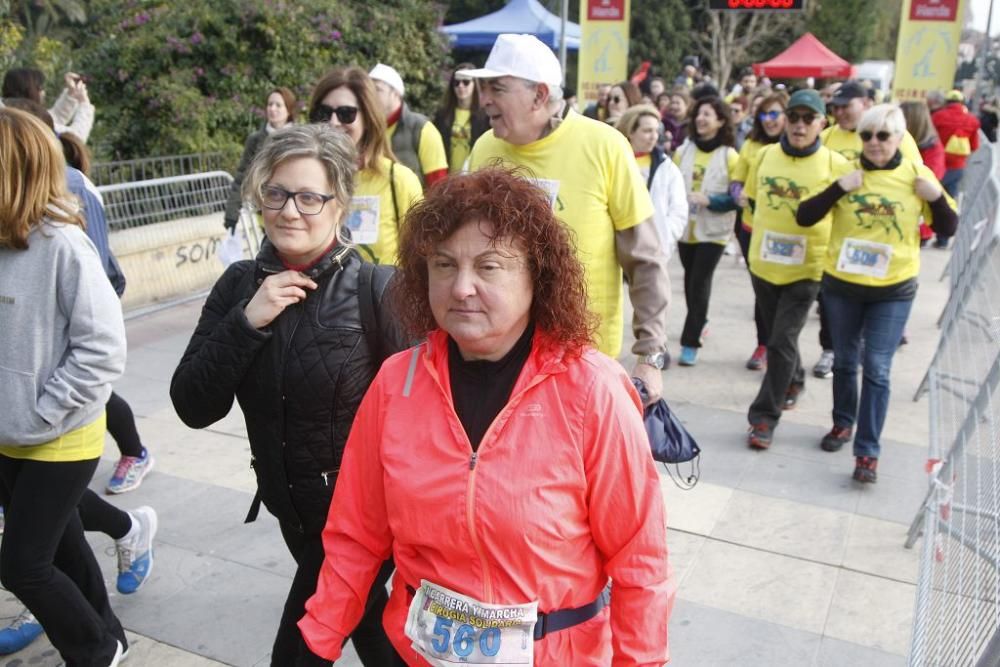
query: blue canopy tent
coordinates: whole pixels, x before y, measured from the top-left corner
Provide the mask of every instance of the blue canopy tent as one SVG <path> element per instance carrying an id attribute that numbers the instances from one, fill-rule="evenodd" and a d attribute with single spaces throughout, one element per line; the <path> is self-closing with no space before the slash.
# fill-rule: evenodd
<path id="1" fill-rule="evenodd" d="M 555 50 L 559 48 L 561 24 L 560 18 L 550 12 L 536 0 L 511 0 L 506 6 L 496 12 L 461 23 L 444 26 L 440 30 L 449 36 L 453 46 L 469 48 L 491 48 L 500 33 L 532 34 Z M 566 48 L 575 50 L 579 48 L 581 32 L 578 24 L 566 22 Z"/>

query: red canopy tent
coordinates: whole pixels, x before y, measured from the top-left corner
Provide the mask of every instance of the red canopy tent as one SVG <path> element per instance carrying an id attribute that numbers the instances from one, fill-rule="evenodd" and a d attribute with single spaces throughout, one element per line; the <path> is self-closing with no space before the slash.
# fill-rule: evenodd
<path id="1" fill-rule="evenodd" d="M 851 78 L 854 73 L 854 67 L 829 49 L 812 34 L 807 32 L 783 52 L 766 62 L 753 64 L 753 69 L 757 76 L 767 76 L 771 78 L 804 78 L 808 77 L 823 78 Z"/>

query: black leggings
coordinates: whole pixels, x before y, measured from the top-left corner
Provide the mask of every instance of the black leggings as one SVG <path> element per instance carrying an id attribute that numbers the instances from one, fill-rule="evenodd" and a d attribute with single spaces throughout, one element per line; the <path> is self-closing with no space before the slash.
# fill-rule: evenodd
<path id="1" fill-rule="evenodd" d="M 77 508 L 85 489 L 97 467 L 98 459 L 70 462 L 45 462 L 15 459 L 0 455 L 0 496 L 5 506 L 5 531 L 0 550 L 0 582 L 34 614 L 69 667 L 104 667 L 110 663 L 116 649 L 116 640 L 127 646 L 123 628 L 110 607 L 101 570 L 85 537 Z"/>
<path id="2" fill-rule="evenodd" d="M 766 347 L 768 342 L 768 335 L 767 324 L 763 316 L 755 294 L 754 303 L 754 316 L 756 329 L 757 345 Z M 735 232 L 741 251 L 749 272 L 749 247 L 752 233 L 744 229 L 739 215 L 736 222 Z"/>
<path id="3" fill-rule="evenodd" d="M 723 244 L 709 243 L 688 243 L 680 242 L 678 246 L 678 252 L 684 271 L 684 284 L 687 312 L 681 338 L 681 345 L 685 347 L 701 348 L 701 333 L 706 323 L 714 273 L 725 248 Z"/>
<path id="4" fill-rule="evenodd" d="M 79 514 L 85 531 L 92 532 L 101 532 L 116 540 L 123 538 L 130 531 L 132 524 L 131 516 L 126 512 L 110 504 L 87 487 L 83 493 L 78 506 Z"/>
<path id="5" fill-rule="evenodd" d="M 118 395 L 112 391 L 106 405 L 107 429 L 114 439 L 121 454 L 125 456 L 136 457 L 141 457 L 143 448 L 136 427 L 133 413 L 127 402 Z"/>
<path id="6" fill-rule="evenodd" d="M 283 538 L 298 566 L 285 604 L 272 651 L 271 662 L 272 667 L 327 667 L 332 663 L 314 655 L 307 646 L 296 623 L 305 615 L 305 604 L 315 592 L 319 574 L 325 555 L 321 534 L 305 535 L 279 521 Z M 394 664 L 396 654 L 383 628 L 382 617 L 388 598 L 385 586 L 395 567 L 390 559 L 381 568 L 371 589 L 364 615 L 350 638 L 364 667 L 381 667 Z"/>

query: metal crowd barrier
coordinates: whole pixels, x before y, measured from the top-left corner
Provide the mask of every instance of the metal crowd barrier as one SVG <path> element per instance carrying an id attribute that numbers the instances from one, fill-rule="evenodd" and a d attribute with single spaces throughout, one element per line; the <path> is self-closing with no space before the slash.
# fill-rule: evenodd
<path id="1" fill-rule="evenodd" d="M 963 210 L 949 275 L 952 291 L 944 314 L 940 342 L 916 399 L 926 390 L 929 394 L 930 430 L 929 457 L 930 482 L 927 495 L 911 525 L 906 543 L 910 549 L 923 534 L 909 666 L 914 667 L 981 667 L 1000 659 L 1000 434 L 1000 187 L 996 147 L 986 143 L 987 156 L 981 149 L 967 167 Z"/>
<path id="2" fill-rule="evenodd" d="M 166 178 L 222 170 L 224 166 L 222 153 L 214 152 L 213 153 L 191 154 L 106 162 L 92 164 L 89 176 L 97 186 L 102 186 L 148 180 L 158 178 Z"/>
<path id="3" fill-rule="evenodd" d="M 212 286 L 224 269 L 217 256 L 219 246 L 224 237 L 223 214 L 233 179 L 227 172 L 209 172 L 101 186 L 97 188 L 103 198 L 109 227 L 111 248 L 121 265 L 128 283 L 123 299 L 123 307 L 129 316 L 162 308 L 201 296 Z"/>

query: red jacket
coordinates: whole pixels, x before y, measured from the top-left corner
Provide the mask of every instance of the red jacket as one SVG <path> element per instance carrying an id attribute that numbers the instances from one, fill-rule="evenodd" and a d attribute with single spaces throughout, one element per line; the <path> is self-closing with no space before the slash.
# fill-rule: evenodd
<path id="1" fill-rule="evenodd" d="M 934 174 L 939 181 L 943 178 L 946 170 L 946 156 L 943 145 L 939 139 L 932 144 L 926 147 L 921 146 L 919 149 L 923 162 Z"/>
<path id="2" fill-rule="evenodd" d="M 947 147 L 949 139 L 954 135 L 969 138 L 971 151 L 975 152 L 979 146 L 979 140 L 978 136 L 980 125 L 979 121 L 961 102 L 950 102 L 930 115 L 940 137 L 942 146 Z M 957 155 L 946 153 L 945 158 L 946 169 L 951 170 L 964 168 L 968 156 Z"/>
<path id="3" fill-rule="evenodd" d="M 387 359 L 359 408 L 347 446 L 323 538 L 326 554 L 316 589 L 298 626 L 313 653 L 336 660 L 344 640 L 360 619 L 371 583 L 383 560 L 392 555 L 397 567 L 384 620 L 388 636 L 409 665 L 427 665 L 412 649 L 403 629 L 412 593 L 424 579 L 488 603 L 519 604 L 537 600 L 540 613 L 582 606 L 594 600 L 612 577 L 611 604 L 591 620 L 535 641 L 535 664 L 555 667 L 661 665 L 668 660 L 667 625 L 675 591 L 667 556 L 664 501 L 642 422 L 638 398 L 625 372 L 616 362 L 592 349 L 568 359 L 539 332 L 506 406 L 495 419 L 474 456 L 451 399 L 446 335 L 438 330 L 422 345 Z"/>

